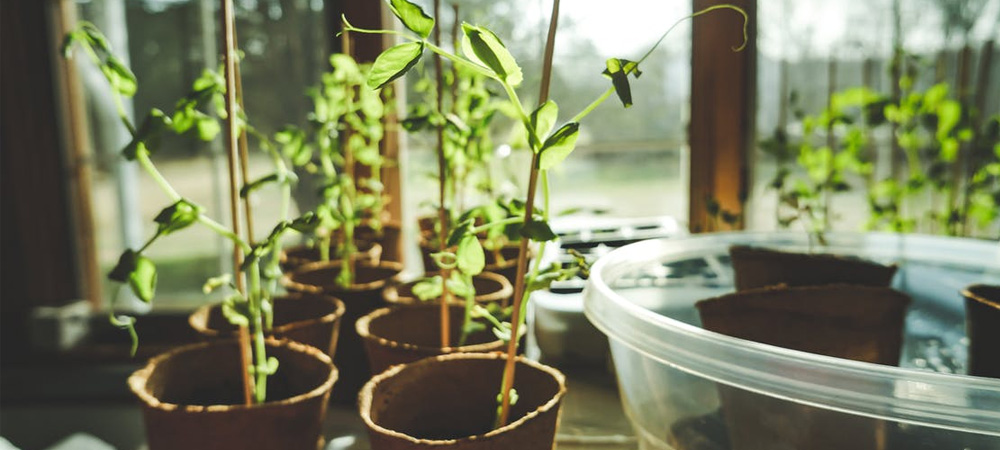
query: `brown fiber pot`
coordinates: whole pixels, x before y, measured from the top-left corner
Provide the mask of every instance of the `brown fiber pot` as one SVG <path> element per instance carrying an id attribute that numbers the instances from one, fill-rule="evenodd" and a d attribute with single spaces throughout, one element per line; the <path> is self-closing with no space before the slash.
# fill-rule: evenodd
<path id="1" fill-rule="evenodd" d="M 342 404 L 355 404 L 357 397 L 357 392 L 371 376 L 367 359 L 362 342 L 356 331 L 354 324 L 359 318 L 385 305 L 381 292 L 385 286 L 395 283 L 403 267 L 399 262 L 382 261 L 377 264 L 361 262 L 357 263 L 355 284 L 345 289 L 336 284 L 335 279 L 341 268 L 341 261 L 310 263 L 282 277 L 282 284 L 290 291 L 294 292 L 331 295 L 342 300 L 346 306 L 334 361 L 340 371 L 340 379 L 337 390 L 333 394 L 332 401 Z"/>
<path id="2" fill-rule="evenodd" d="M 523 358 L 517 358 L 514 387 L 520 396 L 516 405 L 512 407 L 510 424 L 493 430 L 499 388 L 506 356 L 496 353 L 459 353 L 428 358 L 413 363 L 396 366 L 374 377 L 364 386 L 359 397 L 361 417 L 369 431 L 372 450 L 408 450 L 431 449 L 467 450 L 553 450 L 561 403 L 565 391 L 565 376 L 555 369 Z"/>
<path id="3" fill-rule="evenodd" d="M 320 261 L 319 249 L 306 245 L 298 245 L 282 250 L 280 257 L 280 265 L 284 273 L 292 272 L 304 265 Z M 380 261 L 384 250 L 380 244 L 372 241 L 356 239 L 356 245 L 358 249 L 358 259 L 365 261 Z M 337 242 L 332 242 L 330 250 L 330 254 L 331 258 L 336 258 Z"/>
<path id="4" fill-rule="evenodd" d="M 848 285 L 821 286 L 748 290 L 696 303 L 705 329 L 748 340 L 816 354 L 886 365 L 898 365 L 901 351 L 905 310 L 911 301 L 907 295 L 889 288 Z M 885 422 L 796 403 L 719 384 L 719 392 L 721 405 L 733 450 L 766 450 L 780 448 L 820 450 L 877 450 L 883 448 L 887 427 Z"/>
<path id="5" fill-rule="evenodd" d="M 344 303 L 333 297 L 316 294 L 291 293 L 285 296 L 277 297 L 273 300 L 273 326 L 268 335 L 278 338 L 285 338 L 312 346 L 322 351 L 332 358 L 334 357 L 341 321 L 345 311 Z M 238 330 L 223 315 L 221 305 L 206 305 L 198 309 L 189 316 L 189 324 L 201 335 L 210 338 L 233 337 Z"/>
<path id="6" fill-rule="evenodd" d="M 786 252 L 747 246 L 732 246 L 729 251 L 735 273 L 735 287 L 739 291 L 783 284 L 790 287 L 835 284 L 847 284 L 889 287 L 897 269 L 895 265 L 887 266 L 869 261 L 827 254 L 810 254 Z"/>
<path id="7" fill-rule="evenodd" d="M 1000 378 L 1000 353 L 997 346 L 1000 341 L 1000 286 L 994 285 L 972 285 L 963 290 L 961 294 L 965 297 L 966 319 L 966 330 L 969 341 L 969 350 L 968 373 L 972 375 L 985 377 Z"/>
<path id="8" fill-rule="evenodd" d="M 268 340 L 268 355 L 279 359 L 278 372 L 268 378 L 268 402 L 251 406 L 242 405 L 241 364 L 236 341 L 217 341 L 184 346 L 152 358 L 147 365 L 131 375 L 128 381 L 131 390 L 141 401 L 149 450 L 175 450 L 179 449 L 218 450 L 238 449 L 245 450 L 315 450 L 322 447 L 323 439 L 321 432 L 329 394 L 337 376 L 337 371 L 328 357 L 317 349 L 294 342 Z"/>
<path id="9" fill-rule="evenodd" d="M 481 304 L 508 301 L 513 293 L 513 288 L 508 279 L 498 274 L 487 272 L 483 272 L 473 277 L 473 285 L 476 293 L 475 301 Z M 412 293 L 412 287 L 420 281 L 420 279 L 387 287 L 383 291 L 383 298 L 387 303 L 397 305 L 415 305 L 424 303 Z M 464 301 L 456 298 L 455 303 L 464 303 Z M 437 275 L 437 273 L 428 273 L 428 277 Z"/>
<path id="10" fill-rule="evenodd" d="M 505 343 L 496 337 L 489 328 L 469 335 L 464 345 L 458 347 L 464 312 L 464 306 L 450 305 L 449 310 L 450 342 L 455 346 L 441 347 L 440 306 L 435 304 L 422 304 L 378 309 L 359 319 L 356 323 L 356 330 L 363 340 L 368 357 L 372 374 L 379 374 L 394 365 L 413 362 L 428 357 L 453 353 L 476 353 L 502 351 L 505 347 Z"/>
<path id="11" fill-rule="evenodd" d="M 367 224 L 363 223 L 355 230 L 356 235 L 359 239 L 378 243 L 381 247 L 381 259 L 387 261 L 402 262 L 402 231 L 401 224 L 396 221 L 389 221 L 383 220 L 381 225 L 381 230 L 377 231 Z"/>

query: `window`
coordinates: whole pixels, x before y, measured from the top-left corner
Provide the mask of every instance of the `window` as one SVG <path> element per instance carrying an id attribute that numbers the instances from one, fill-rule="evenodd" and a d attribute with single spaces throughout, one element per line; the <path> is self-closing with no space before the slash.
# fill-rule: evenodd
<path id="1" fill-rule="evenodd" d="M 139 120 L 153 107 L 171 111 L 174 102 L 189 91 L 192 83 L 206 68 L 219 68 L 218 2 L 207 0 L 80 1 L 77 5 L 80 19 L 92 21 L 108 35 L 116 52 L 126 59 L 138 79 L 139 89 L 129 108 Z M 327 31 L 323 1 L 236 0 L 238 43 L 244 54 L 242 73 L 246 108 L 255 127 L 269 135 L 289 123 L 304 125 L 311 104 L 304 90 L 318 82 L 320 74 L 329 68 L 327 42 L 333 33 Z M 156 230 L 151 218 L 170 202 L 148 176 L 120 158 L 119 151 L 130 139 L 119 120 L 102 76 L 85 57 L 76 58 L 87 97 L 91 144 L 96 156 L 92 190 L 97 248 L 106 299 L 115 286 L 104 278 L 124 248 L 139 247 Z M 159 279 L 157 308 L 187 308 L 204 303 L 201 286 L 207 278 L 224 272 L 230 261 L 227 243 L 205 228 L 192 227 L 155 243 L 149 254 L 158 263 Z M 206 145 L 187 138 L 172 138 L 154 157 L 157 166 L 182 194 L 208 209 L 211 216 L 224 221 L 228 215 L 228 184 L 221 140 Z M 256 198 L 255 217 L 274 217 L 279 201 L 265 189 Z M 251 145 L 251 172 L 257 176 L 266 172 L 270 161 Z M 119 307 L 142 309 L 142 303 L 127 303 L 128 289 L 120 290 Z M 268 230 L 254 230 L 258 235 Z"/>
<path id="2" fill-rule="evenodd" d="M 872 119 L 858 124 L 865 141 L 860 154 L 862 161 L 872 164 L 867 172 L 847 170 L 847 190 L 830 194 L 828 225 L 833 230 L 858 231 L 868 224 L 869 228 L 891 230 L 894 224 L 874 213 L 868 195 L 878 195 L 888 179 L 901 183 L 927 181 L 924 187 L 913 186 L 900 202 L 904 229 L 925 233 L 949 233 L 995 238 L 1000 232 L 1000 223 L 995 219 L 981 223 L 963 212 L 966 182 L 955 180 L 955 174 L 971 174 L 983 165 L 985 160 L 970 155 L 978 151 L 988 159 L 992 149 L 975 144 L 987 131 L 989 118 L 1000 112 L 1000 57 L 995 46 L 1000 9 L 1000 0 L 881 0 L 862 2 L 778 1 L 760 2 L 757 129 L 759 147 L 749 219 L 750 228 L 775 229 L 779 221 L 796 215 L 786 202 L 779 209 L 777 191 L 769 186 L 782 167 L 792 169 L 784 188 L 787 193 L 798 180 L 808 180 L 798 156 L 803 142 L 817 149 L 831 144 L 836 153 L 842 152 L 852 126 L 837 126 L 830 132 L 821 128 L 804 137 L 804 124 L 817 120 L 837 93 L 863 88 L 892 103 L 894 98 L 926 95 L 935 85 L 944 86 L 945 99 L 955 100 L 963 112 L 952 135 L 960 142 L 956 163 L 939 161 L 943 144 L 933 136 L 941 115 L 922 113 L 921 123 L 895 125 Z M 948 226 L 949 191 L 956 189 L 957 213 L 965 225 Z M 911 137 L 920 170 L 911 170 L 903 148 Z M 783 134 L 790 155 L 784 164 L 776 155 L 778 134 Z M 893 65 L 897 47 L 907 54 L 895 72 Z M 960 137 L 962 128 L 973 130 L 969 140 Z M 856 107 L 846 113 L 859 118 Z M 800 220 L 791 229 L 802 230 Z M 942 187 L 931 186 L 939 180 Z M 885 112 L 881 104 L 875 110 Z"/>
<path id="3" fill-rule="evenodd" d="M 686 137 L 690 83 L 690 24 L 678 26 L 641 67 L 643 75 L 632 84 L 636 104 L 627 110 L 614 95 L 582 122 L 580 139 L 572 156 L 550 174 L 553 213 L 578 208 L 626 217 L 669 215 L 682 219 L 687 216 Z M 550 98 L 560 106 L 559 123 L 565 122 L 604 92 L 611 84 L 601 75 L 608 57 L 638 60 L 674 21 L 690 13 L 690 3 L 649 0 L 624 0 L 611 7 L 605 1 L 575 0 L 562 3 L 556 40 Z M 491 28 L 504 42 L 520 65 L 526 78 L 519 90 L 520 99 L 529 109 L 536 105 L 551 1 L 457 1 L 459 20 Z M 405 202 L 412 215 L 430 214 L 438 199 L 436 179 L 437 167 L 434 132 L 407 134 Z M 492 189 L 502 194 L 523 199 L 529 155 L 525 148 L 518 148 L 515 131 L 520 127 L 507 116 L 494 119 L 492 139 Z M 446 6 L 438 21 L 446 47 L 451 48 L 454 12 Z M 409 81 L 407 100 L 410 109 L 428 98 L 413 76 Z M 420 68 L 426 78 L 433 78 L 431 58 L 424 58 Z M 498 100 L 507 100 L 499 85 L 489 85 Z M 432 1 L 422 1 L 425 11 L 432 11 Z"/>

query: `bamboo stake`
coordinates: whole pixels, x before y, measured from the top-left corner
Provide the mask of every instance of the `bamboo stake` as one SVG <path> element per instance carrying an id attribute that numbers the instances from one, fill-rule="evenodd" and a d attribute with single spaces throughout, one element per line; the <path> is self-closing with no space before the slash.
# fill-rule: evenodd
<path id="1" fill-rule="evenodd" d="M 340 135 L 344 158 L 344 172 L 352 184 L 350 190 L 357 190 L 355 178 L 355 163 L 352 150 L 349 145 L 350 139 L 350 128 L 346 126 Z M 348 31 L 344 30 L 341 34 L 341 53 L 351 56 L 352 48 L 350 36 Z M 357 277 L 356 264 L 356 256 L 354 251 L 347 251 L 347 260 L 340 263 L 346 265 L 353 277 Z M 346 225 L 342 234 L 343 249 L 353 248 L 354 240 L 354 232 L 348 233 L 348 229 Z M 350 106 L 354 93 L 352 88 L 348 85 L 346 95 L 346 99 Z M 352 195 L 351 202 L 356 201 L 356 196 Z M 350 225 L 352 231 L 354 225 Z M 348 110 L 347 114 L 352 113 Z"/>
<path id="2" fill-rule="evenodd" d="M 448 216 L 445 204 L 446 196 L 446 163 L 444 153 L 444 141 L 443 124 L 438 124 L 436 130 L 438 147 L 437 151 L 439 174 L 439 200 L 438 215 L 440 224 L 439 251 L 445 251 L 448 234 L 448 226 L 447 222 Z M 450 276 L 450 271 L 443 267 L 441 271 L 442 281 L 442 294 L 440 300 L 440 327 L 441 331 L 440 340 L 442 348 L 450 346 L 450 314 L 448 306 L 450 295 L 447 283 Z M 443 73 L 441 57 L 435 52 L 434 57 L 436 88 L 436 108 L 438 112 L 443 114 Z M 440 46 L 440 26 L 435 26 L 433 32 L 434 45 Z M 440 17 L 440 0 L 434 0 L 434 17 Z"/>
<path id="3" fill-rule="evenodd" d="M 506 356 L 506 360 L 501 388 L 501 409 L 497 427 L 505 426 L 509 422 L 510 399 L 510 391 L 514 384 L 515 366 L 518 338 L 521 307 L 524 301 L 525 277 L 527 270 L 527 259 L 529 239 L 523 236 L 520 243 L 517 265 L 517 271 L 511 320 L 511 333 Z M 560 1 L 554 0 L 543 60 L 543 68 L 538 105 L 545 103 L 548 99 L 553 57 L 555 37 L 557 27 Z M 539 160 L 539 153 L 533 152 L 527 197 L 525 206 L 524 227 L 529 226 L 533 219 L 535 195 L 539 172 L 538 166 Z"/>
<path id="4" fill-rule="evenodd" d="M 236 97 L 235 40 L 234 20 L 232 0 L 222 0 L 222 15 L 224 39 L 224 55 L 226 88 L 227 131 L 226 136 L 227 157 L 230 187 L 230 212 L 232 219 L 232 228 L 235 235 L 240 236 L 241 232 L 240 221 L 238 184 L 239 180 L 236 167 L 238 156 L 238 133 L 236 118 Z M 243 369 L 241 373 L 243 381 L 244 395 L 244 404 L 249 405 L 253 403 L 253 381 L 248 372 L 251 362 L 249 333 L 246 326 L 240 326 L 239 331 L 240 356 Z M 233 265 L 237 288 L 241 294 L 246 295 L 246 288 L 244 279 L 239 270 L 242 259 L 242 253 L 239 245 L 234 245 L 233 252 Z"/>
<path id="5" fill-rule="evenodd" d="M 239 158 L 242 180 L 249 180 L 248 155 L 248 140 L 246 130 L 239 131 L 239 139 L 238 143 L 239 153 Z M 248 242 L 252 246 L 255 240 L 254 223 L 250 199 L 248 198 L 242 200 L 244 211 Z M 241 76 L 240 64 L 234 64 L 234 70 L 236 101 L 240 111 L 245 112 Z M 234 26 L 234 46 L 237 41 Z"/>

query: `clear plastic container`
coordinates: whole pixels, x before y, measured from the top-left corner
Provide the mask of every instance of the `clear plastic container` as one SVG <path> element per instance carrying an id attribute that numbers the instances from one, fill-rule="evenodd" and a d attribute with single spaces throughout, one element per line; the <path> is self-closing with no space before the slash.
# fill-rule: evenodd
<path id="1" fill-rule="evenodd" d="M 807 252 L 810 246 L 806 235 L 786 233 L 721 233 L 687 238 L 644 241 L 617 249 L 599 260 L 593 268 L 584 295 L 586 315 L 609 339 L 623 404 L 644 449 L 815 450 L 833 448 L 848 450 L 1000 449 L 1000 380 L 965 376 L 964 306 L 959 290 L 973 283 L 1000 283 L 1000 244 L 994 241 L 893 234 L 830 234 L 827 246 L 813 249 L 818 252 L 851 255 L 901 266 L 892 285 L 914 297 L 906 318 L 905 344 L 899 368 L 810 354 L 739 339 L 702 330 L 694 302 L 733 291 L 727 247 L 736 243 Z M 729 413 L 724 417 L 719 406 L 725 402 Z"/>

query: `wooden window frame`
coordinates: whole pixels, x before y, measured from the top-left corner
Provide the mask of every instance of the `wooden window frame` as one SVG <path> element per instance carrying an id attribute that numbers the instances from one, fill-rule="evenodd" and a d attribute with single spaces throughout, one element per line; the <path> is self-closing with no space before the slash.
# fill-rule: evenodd
<path id="1" fill-rule="evenodd" d="M 751 185 L 752 163 L 752 151 L 755 146 L 756 70 L 757 0 L 692 0 L 693 12 L 718 4 L 727 3 L 741 7 L 747 12 L 749 41 L 742 51 L 733 53 L 733 48 L 743 41 L 742 17 L 738 14 L 724 11 L 704 15 L 695 19 L 692 25 L 691 118 L 689 126 L 690 161 L 689 174 L 689 229 L 693 232 L 719 231 L 720 225 L 710 214 L 707 207 L 710 199 L 717 201 L 720 208 L 738 214 L 738 220 L 733 229 L 745 228 L 744 209 Z"/>

